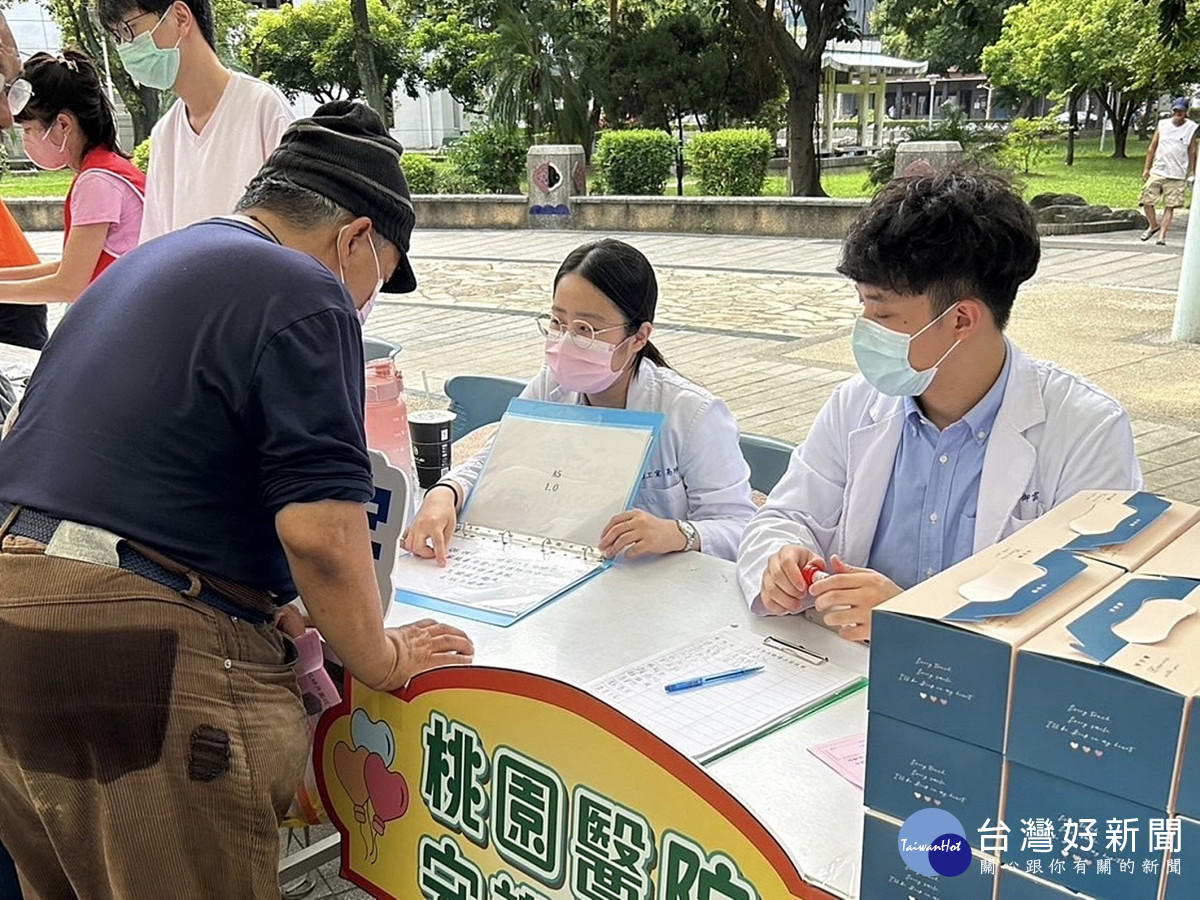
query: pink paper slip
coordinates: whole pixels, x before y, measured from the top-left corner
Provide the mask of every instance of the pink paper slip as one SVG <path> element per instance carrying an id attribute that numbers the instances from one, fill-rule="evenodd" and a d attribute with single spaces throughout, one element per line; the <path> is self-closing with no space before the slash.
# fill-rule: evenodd
<path id="1" fill-rule="evenodd" d="M 321 713 L 341 700 L 340 695 L 334 683 L 323 667 L 322 648 L 319 633 L 314 629 L 308 629 L 304 635 L 294 640 L 299 656 L 294 666 L 305 709 L 309 716 L 310 726 L 314 730 Z"/>
<path id="2" fill-rule="evenodd" d="M 808 748 L 811 753 L 827 765 L 843 778 L 860 790 L 863 790 L 865 771 L 865 743 L 866 737 L 865 733 L 835 740 Z"/>

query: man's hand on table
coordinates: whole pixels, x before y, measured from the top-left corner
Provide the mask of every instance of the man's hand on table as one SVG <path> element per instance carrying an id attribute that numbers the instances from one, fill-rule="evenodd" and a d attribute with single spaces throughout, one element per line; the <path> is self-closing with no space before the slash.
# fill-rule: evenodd
<path id="1" fill-rule="evenodd" d="M 430 489 L 403 538 L 403 547 L 416 556 L 423 558 L 434 558 L 439 566 L 447 565 L 447 546 L 457 524 L 457 494 L 452 490 L 443 487 L 436 489 Z"/>
<path id="2" fill-rule="evenodd" d="M 474 662 L 474 645 L 466 633 L 454 627 L 428 618 L 407 625 L 385 629 L 385 636 L 396 649 L 396 660 L 391 672 L 382 682 L 368 686 L 380 691 L 391 691 L 401 688 L 414 676 L 429 669 L 450 665 L 465 665 Z"/>
<path id="3" fill-rule="evenodd" d="M 380 682 L 368 686 L 381 691 L 391 691 L 404 686 L 413 676 L 429 669 L 450 665 L 466 665 L 473 662 L 474 645 L 466 633 L 457 628 L 428 618 L 407 625 L 384 629 L 385 637 L 395 652 L 395 661 L 389 674 Z M 312 620 L 295 604 L 288 604 L 279 611 L 275 621 L 276 627 L 293 639 L 301 638 L 308 628 L 314 627 Z"/>
<path id="4" fill-rule="evenodd" d="M 824 615 L 825 624 L 839 629 L 840 635 L 848 640 L 865 641 L 870 639 L 871 612 L 877 606 L 901 593 L 902 589 L 885 576 L 873 570 L 849 566 L 835 555 L 831 558 L 832 568 L 830 576 L 815 582 L 809 590 L 815 601 L 815 608 Z"/>
<path id="5" fill-rule="evenodd" d="M 814 562 L 823 566 L 822 559 L 801 545 L 788 545 L 772 555 L 764 572 L 760 594 L 765 611 L 771 615 L 784 615 L 799 612 L 809 604 L 809 591 L 801 571 L 804 566 Z"/>

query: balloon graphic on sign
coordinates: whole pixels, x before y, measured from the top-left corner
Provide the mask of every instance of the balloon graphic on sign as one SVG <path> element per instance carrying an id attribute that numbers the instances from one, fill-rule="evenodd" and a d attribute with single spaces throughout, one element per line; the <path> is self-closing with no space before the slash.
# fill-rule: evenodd
<path id="1" fill-rule="evenodd" d="M 354 818 L 360 823 L 367 822 L 366 807 L 369 797 L 365 776 L 365 763 L 370 754 L 365 748 L 353 749 L 344 742 L 339 741 L 334 749 L 334 770 L 354 805 Z"/>
<path id="2" fill-rule="evenodd" d="M 376 754 L 382 758 L 385 768 L 394 763 L 396 744 L 392 730 L 385 721 L 373 721 L 364 709 L 360 708 L 355 710 L 351 718 L 351 737 L 356 748 L 361 749 L 365 748 L 368 752 Z"/>
<path id="3" fill-rule="evenodd" d="M 409 793 L 406 781 L 402 774 L 389 771 L 380 755 L 373 753 L 366 760 L 364 771 L 366 786 L 374 814 L 372 826 L 376 834 L 381 835 L 385 832 L 386 823 L 399 818 L 407 811 L 409 800 Z"/>

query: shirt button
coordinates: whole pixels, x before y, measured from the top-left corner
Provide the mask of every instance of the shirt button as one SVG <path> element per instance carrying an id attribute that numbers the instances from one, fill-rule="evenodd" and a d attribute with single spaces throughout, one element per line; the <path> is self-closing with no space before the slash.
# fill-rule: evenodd
<path id="1" fill-rule="evenodd" d="M 948 461 L 948 455 L 944 454 L 939 458 L 939 462 L 944 466 Z"/>
<path id="2" fill-rule="evenodd" d="M 930 522 L 936 524 L 938 521 L 938 514 L 935 512 L 930 514 Z"/>
<path id="3" fill-rule="evenodd" d="M 928 567 L 930 568 L 927 568 L 925 573 L 927 578 L 928 577 L 932 577 L 934 574 L 934 570 L 932 567 Z"/>
<path id="4" fill-rule="evenodd" d="M 978 440 L 981 441 L 985 440 L 987 436 L 987 432 L 982 430 L 978 432 L 977 437 Z"/>

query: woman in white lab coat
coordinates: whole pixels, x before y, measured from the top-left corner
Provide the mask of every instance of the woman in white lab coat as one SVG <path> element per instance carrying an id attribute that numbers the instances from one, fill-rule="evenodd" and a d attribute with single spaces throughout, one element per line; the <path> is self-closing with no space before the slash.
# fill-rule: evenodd
<path id="1" fill-rule="evenodd" d="M 579 246 L 565 259 L 555 277 L 551 310 L 537 319 L 546 341 L 546 363 L 521 394 L 523 399 L 662 412 L 666 419 L 631 511 L 615 516 L 596 539 L 601 550 L 612 558 L 623 552 L 628 558 L 693 550 L 733 560 L 744 525 L 755 512 L 749 484 L 749 469 L 740 451 L 738 424 L 723 401 L 674 371 L 650 340 L 658 293 L 654 270 L 641 252 L 620 240 L 606 239 Z M 444 563 L 446 545 L 463 504 L 481 471 L 486 451 L 455 470 L 430 489 L 405 538 L 406 549 Z"/>

